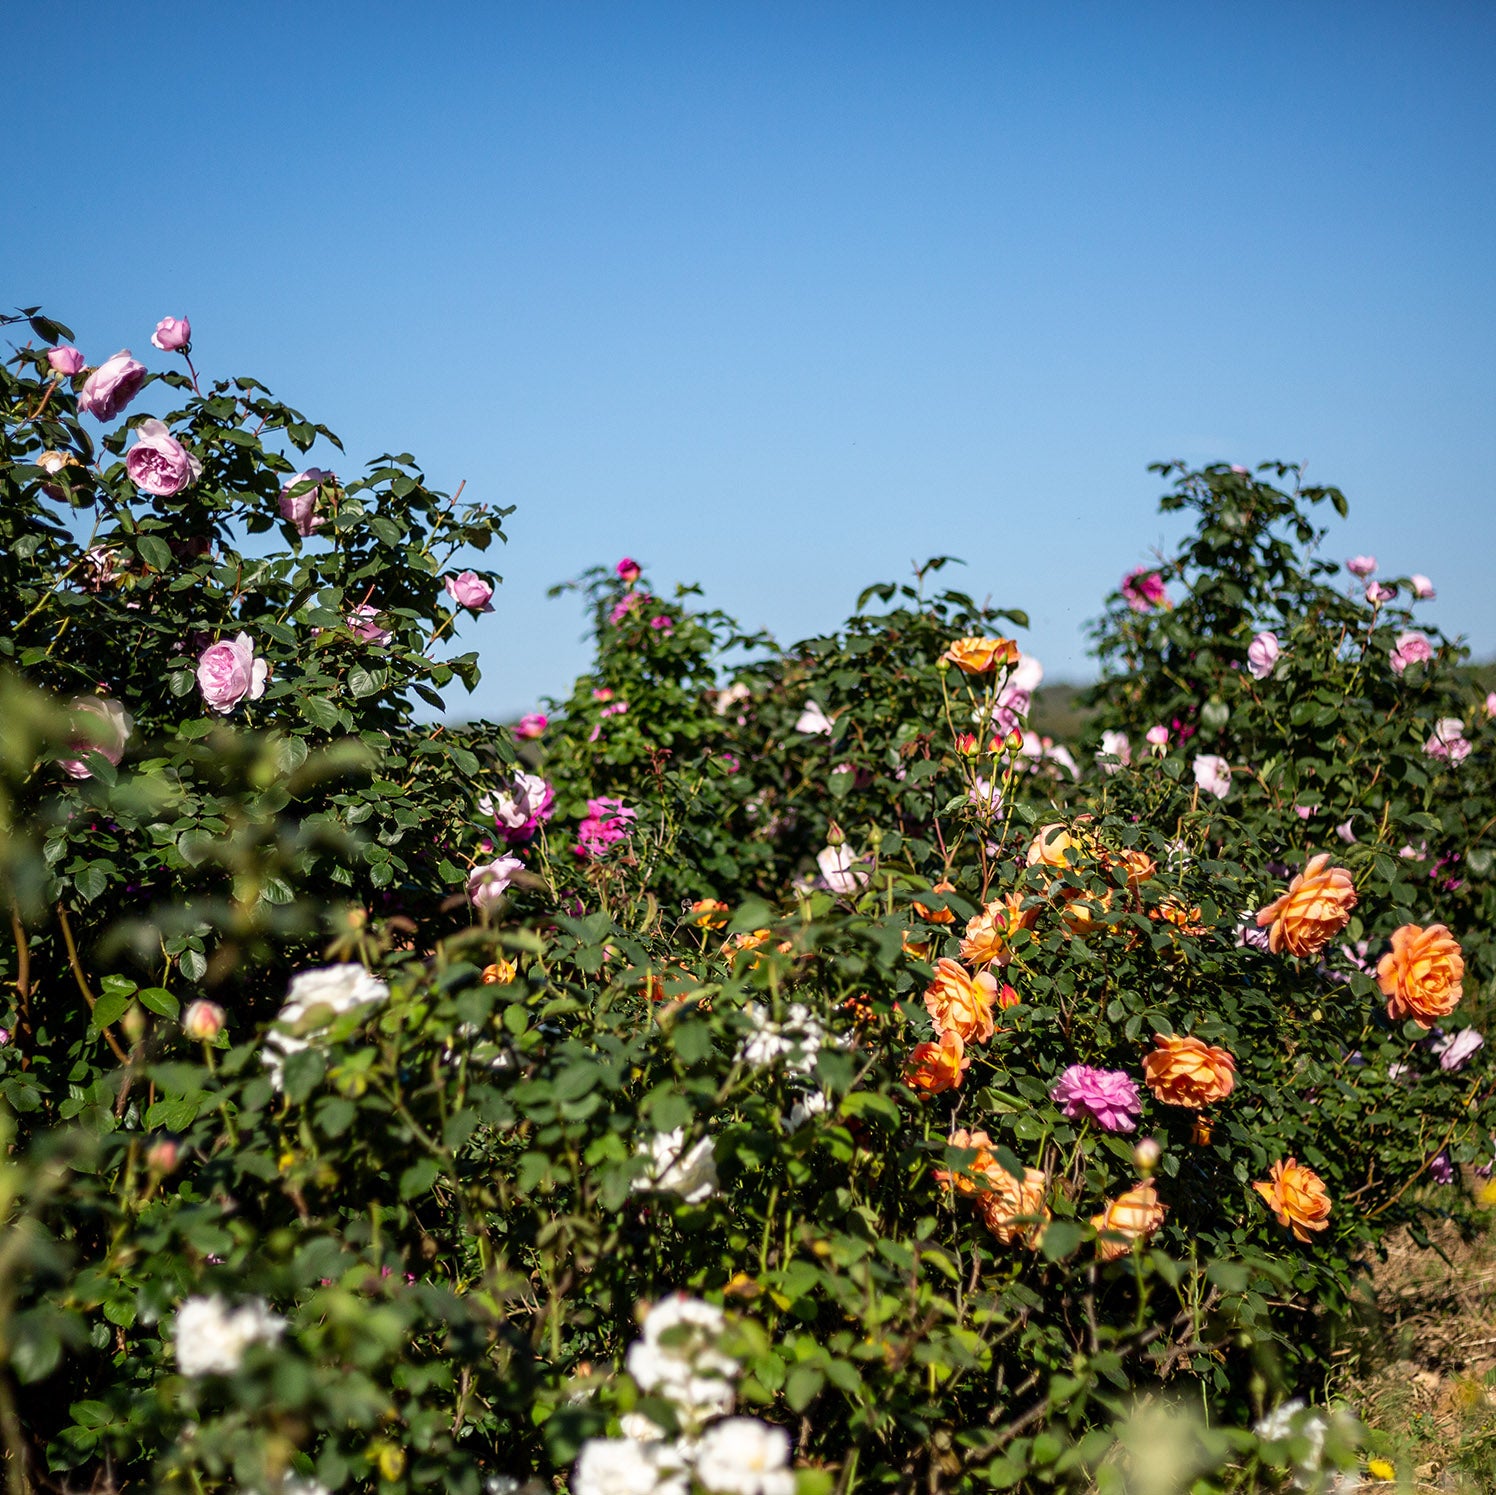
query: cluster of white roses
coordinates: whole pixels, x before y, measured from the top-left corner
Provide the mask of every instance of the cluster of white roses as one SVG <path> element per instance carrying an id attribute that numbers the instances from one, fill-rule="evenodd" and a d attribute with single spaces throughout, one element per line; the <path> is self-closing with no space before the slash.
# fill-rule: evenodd
<path id="1" fill-rule="evenodd" d="M 686 1495 L 693 1484 L 713 1495 L 793 1495 L 795 1488 L 788 1434 L 755 1418 L 731 1416 L 740 1366 L 719 1347 L 726 1323 L 721 1308 L 679 1293 L 656 1304 L 645 1317 L 641 1338 L 628 1349 L 627 1369 L 640 1390 L 671 1404 L 679 1430 L 674 1438 L 643 1413 L 630 1413 L 621 1420 L 622 1438 L 589 1440 L 582 1448 L 573 1473 L 572 1495 Z"/>

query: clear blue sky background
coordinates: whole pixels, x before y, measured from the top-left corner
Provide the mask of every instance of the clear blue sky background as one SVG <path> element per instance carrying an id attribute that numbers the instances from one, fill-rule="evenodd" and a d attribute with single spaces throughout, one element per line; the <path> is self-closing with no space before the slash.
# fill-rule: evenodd
<path id="1" fill-rule="evenodd" d="M 584 660 L 576 600 L 545 601 L 546 585 L 627 552 L 646 561 L 657 586 L 699 579 L 713 602 L 788 641 L 835 625 L 862 586 L 936 552 L 965 556 L 967 588 L 1033 614 L 1027 644 L 1058 678 L 1089 675 L 1083 627 L 1119 574 L 1169 535 L 1147 461 L 1295 459 L 1351 495 L 1351 521 L 1331 535 L 1334 556 L 1369 550 L 1390 570 L 1428 572 L 1440 591 L 1429 618 L 1496 653 L 1496 5 L 1470 4 L 658 4 L 30 4 L 6 5 L 0 29 L 9 67 L 0 299 L 44 306 L 73 325 L 92 360 L 126 346 L 160 364 L 147 339 L 161 315 L 190 315 L 203 371 L 252 374 L 344 436 L 353 466 L 385 449 L 413 451 L 437 486 L 513 505 L 497 612 L 467 626 L 486 673 L 472 710 L 503 715 L 565 688 Z"/>

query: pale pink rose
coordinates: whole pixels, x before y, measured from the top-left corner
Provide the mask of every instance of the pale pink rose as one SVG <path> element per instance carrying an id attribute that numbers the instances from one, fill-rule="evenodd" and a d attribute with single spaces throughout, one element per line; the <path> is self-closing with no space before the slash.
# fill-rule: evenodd
<path id="1" fill-rule="evenodd" d="M 179 351 L 185 349 L 191 341 L 191 325 L 187 318 L 166 317 L 159 322 L 151 339 L 152 345 L 163 351 Z"/>
<path id="2" fill-rule="evenodd" d="M 617 564 L 615 569 L 618 576 L 627 583 L 631 585 L 638 580 L 641 574 L 641 567 L 636 561 L 629 557 L 624 557 Z"/>
<path id="3" fill-rule="evenodd" d="M 1483 1036 L 1474 1028 L 1466 1028 L 1452 1034 L 1442 1036 L 1433 1043 L 1433 1052 L 1439 1056 L 1441 1069 L 1448 1071 L 1457 1071 L 1463 1068 L 1470 1058 L 1484 1046 Z"/>
<path id="4" fill-rule="evenodd" d="M 223 1030 L 226 1020 L 224 1009 L 216 1003 L 203 999 L 192 1002 L 186 1009 L 181 1020 L 182 1028 L 187 1037 L 199 1042 L 212 1042 Z"/>
<path id="5" fill-rule="evenodd" d="M 1031 697 L 1033 692 L 1037 690 L 1044 676 L 1044 667 L 1036 657 L 1020 652 L 1017 664 L 1011 666 L 1006 677 L 1004 689 L 1019 692 Z"/>
<path id="6" fill-rule="evenodd" d="M 82 370 L 85 365 L 84 357 L 76 347 L 64 346 L 48 350 L 47 363 L 54 373 L 67 377 L 74 376 Z"/>
<path id="7" fill-rule="evenodd" d="M 1414 573 L 1409 579 L 1415 598 L 1422 600 L 1433 600 L 1436 596 L 1435 589 L 1430 579 L 1425 575 Z"/>
<path id="8" fill-rule="evenodd" d="M 1357 841 L 1351 820 L 1347 820 L 1335 827 L 1337 836 L 1344 842 L 1354 845 Z"/>
<path id="9" fill-rule="evenodd" d="M 1145 737 L 1157 756 L 1162 756 L 1167 750 L 1169 739 L 1169 729 L 1161 725 L 1155 725 L 1147 730 Z"/>
<path id="10" fill-rule="evenodd" d="M 795 723 L 795 731 L 810 735 L 831 735 L 833 731 L 833 724 L 819 704 L 812 700 L 808 700 L 800 716 Z"/>
<path id="11" fill-rule="evenodd" d="M 1298 818 L 1306 821 L 1318 813 L 1320 807 L 1318 805 L 1312 806 L 1294 805 L 1294 812 Z"/>
<path id="12" fill-rule="evenodd" d="M 468 895 L 474 906 L 484 911 L 497 903 L 510 886 L 516 874 L 523 871 L 523 864 L 518 857 L 504 856 L 486 864 L 475 866 L 470 873 L 467 882 Z"/>
<path id="13" fill-rule="evenodd" d="M 92 776 L 92 771 L 84 755 L 96 752 L 112 765 L 118 766 L 133 727 L 132 718 L 117 701 L 90 696 L 74 698 L 70 712 L 72 727 L 69 745 L 75 756 L 59 761 L 59 765 L 70 777 L 81 780 Z"/>
<path id="14" fill-rule="evenodd" d="M 1365 594 L 1366 600 L 1375 606 L 1379 606 L 1393 599 L 1397 590 L 1374 580 L 1367 586 Z"/>
<path id="15" fill-rule="evenodd" d="M 1433 649 L 1428 639 L 1420 633 L 1413 631 L 1406 631 L 1398 636 L 1389 657 L 1393 671 L 1398 674 L 1402 674 L 1410 664 L 1430 661 L 1433 657 Z"/>
<path id="16" fill-rule="evenodd" d="M 148 376 L 145 366 L 134 360 L 128 350 L 122 350 L 90 373 L 78 397 L 78 407 L 81 412 L 91 414 L 101 421 L 112 420 L 125 408 L 139 391 Z"/>
<path id="17" fill-rule="evenodd" d="M 173 437 L 164 423 L 152 417 L 140 423 L 136 430 L 136 442 L 126 454 L 126 468 L 131 481 L 142 491 L 161 497 L 169 497 L 190 486 L 201 474 L 202 464 Z"/>
<path id="18" fill-rule="evenodd" d="M 370 604 L 364 603 L 355 607 L 347 618 L 347 625 L 356 638 L 363 642 L 384 646 L 389 644 L 393 633 L 378 623 L 378 610 Z"/>
<path id="19" fill-rule="evenodd" d="M 1376 557 L 1364 555 L 1350 557 L 1345 563 L 1346 567 L 1353 575 L 1364 578 L 1372 574 L 1377 568 Z"/>
<path id="20" fill-rule="evenodd" d="M 525 739 L 535 739 L 543 735 L 548 725 L 548 719 L 544 714 L 532 713 L 521 717 L 513 730 L 513 735 L 518 738 Z"/>
<path id="21" fill-rule="evenodd" d="M 1264 680 L 1271 676 L 1281 653 L 1279 642 L 1273 632 L 1268 631 L 1257 634 L 1249 646 L 1247 652 L 1248 669 L 1255 679 Z"/>
<path id="22" fill-rule="evenodd" d="M 554 808 L 554 790 L 541 776 L 521 771 L 516 773 L 509 789 L 496 795 L 484 795 L 479 801 L 480 810 L 493 816 L 496 827 L 512 845 L 532 838 L 541 821 L 551 818 Z"/>
<path id="23" fill-rule="evenodd" d="M 458 606 L 480 612 L 492 611 L 491 602 L 494 588 L 472 571 L 468 570 L 457 575 L 448 577 L 445 583 L 445 590 Z"/>
<path id="24" fill-rule="evenodd" d="M 278 502 L 279 510 L 283 518 L 289 521 L 301 536 L 308 537 L 326 521 L 316 516 L 315 512 L 322 484 L 336 482 L 336 474 L 317 468 L 311 468 L 297 474 L 283 483 Z"/>
<path id="25" fill-rule="evenodd" d="M 1103 771 L 1108 774 L 1113 774 L 1131 763 L 1131 751 L 1129 739 L 1126 734 L 1119 731 L 1105 731 L 1102 735 L 1100 750 L 1097 755 L 1098 759 L 1115 758 L 1117 762 L 1102 762 Z"/>
<path id="26" fill-rule="evenodd" d="M 196 675 L 205 703 L 211 710 L 227 715 L 244 699 L 256 700 L 263 696 L 270 667 L 264 659 L 256 656 L 250 635 L 242 632 L 232 640 L 221 641 L 207 648 L 199 659 Z"/>
<path id="27" fill-rule="evenodd" d="M 829 888 L 837 894 L 848 894 L 856 891 L 868 882 L 870 874 L 856 865 L 856 861 L 848 847 L 843 844 L 836 846 L 826 846 L 817 856 L 817 864 Z"/>
<path id="28" fill-rule="evenodd" d="M 1226 797 L 1230 789 L 1231 771 L 1227 761 L 1219 755 L 1206 754 L 1196 756 L 1193 761 L 1193 772 L 1196 784 L 1203 790 L 1222 800 Z"/>
<path id="29" fill-rule="evenodd" d="M 1496 717 L 1496 691 L 1492 691 L 1486 696 L 1484 704 L 1484 712 L 1487 718 Z"/>
<path id="30" fill-rule="evenodd" d="M 1472 744 L 1465 739 L 1463 721 L 1459 719 L 1446 718 L 1437 720 L 1433 733 L 1424 746 L 1425 753 L 1433 758 L 1455 764 L 1462 762 L 1472 751 Z"/>

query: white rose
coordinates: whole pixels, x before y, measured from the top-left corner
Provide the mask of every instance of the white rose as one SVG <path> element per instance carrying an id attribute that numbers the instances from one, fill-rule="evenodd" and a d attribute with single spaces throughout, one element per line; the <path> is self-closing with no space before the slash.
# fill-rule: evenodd
<path id="1" fill-rule="evenodd" d="M 781 1059 L 786 1060 L 786 1069 L 807 1075 L 814 1067 L 819 1050 L 824 1041 L 824 1029 L 803 1003 L 791 1003 L 784 1023 L 774 1023 L 761 1003 L 748 1003 L 743 1011 L 755 1030 L 742 1044 L 738 1057 L 755 1068 L 767 1068 Z"/>
<path id="2" fill-rule="evenodd" d="M 710 1138 L 704 1139 L 685 1152 L 685 1135 L 683 1127 L 667 1133 L 657 1133 L 650 1142 L 639 1147 L 638 1152 L 650 1158 L 652 1165 L 648 1176 L 634 1179 L 631 1187 L 635 1191 L 654 1191 L 678 1194 L 686 1203 L 700 1203 L 717 1192 L 718 1182 L 713 1146 Z"/>
<path id="3" fill-rule="evenodd" d="M 287 998 L 276 1019 L 276 1028 L 267 1035 L 262 1061 L 270 1071 L 277 1090 L 281 1087 L 284 1061 L 291 1054 L 307 1048 L 311 1038 L 344 1013 L 383 1002 L 389 997 L 388 985 L 354 962 L 297 972 L 289 984 Z"/>
<path id="4" fill-rule="evenodd" d="M 252 1342 L 274 1342 L 284 1331 L 286 1322 L 270 1312 L 263 1299 L 252 1299 L 234 1309 L 221 1297 L 194 1296 L 185 1300 L 175 1314 L 175 1354 L 179 1369 L 189 1377 L 211 1374 L 232 1375 L 240 1368 L 245 1348 Z"/>
<path id="5" fill-rule="evenodd" d="M 702 1437 L 695 1467 L 696 1480 L 713 1495 L 793 1495 L 795 1480 L 789 1463 L 790 1443 L 784 1430 L 751 1418 L 735 1417 L 713 1425 Z"/>
<path id="6" fill-rule="evenodd" d="M 670 1449 L 662 1445 L 642 1443 L 632 1439 L 591 1439 L 584 1443 L 573 1471 L 572 1495 L 688 1495 L 688 1483 L 679 1461 Z"/>

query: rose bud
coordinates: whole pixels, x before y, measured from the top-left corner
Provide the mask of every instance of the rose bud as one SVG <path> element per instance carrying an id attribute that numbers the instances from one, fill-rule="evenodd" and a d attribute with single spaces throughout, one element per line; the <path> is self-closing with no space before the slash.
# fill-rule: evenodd
<path id="1" fill-rule="evenodd" d="M 1155 1138 L 1147 1137 L 1139 1140 L 1133 1150 L 1133 1161 L 1139 1172 L 1145 1176 L 1152 1173 L 1157 1166 L 1161 1156 L 1161 1146 Z"/>
<path id="2" fill-rule="evenodd" d="M 180 1157 L 180 1144 L 175 1137 L 165 1136 L 154 1142 L 147 1150 L 145 1157 L 146 1164 L 151 1171 L 160 1174 L 168 1174 L 176 1170 Z"/>
<path id="3" fill-rule="evenodd" d="M 166 317 L 159 322 L 151 338 L 152 345 L 163 351 L 177 351 L 189 346 L 191 335 L 191 325 L 187 318 Z"/>
<path id="4" fill-rule="evenodd" d="M 225 1026 L 226 1016 L 223 1009 L 217 1004 L 200 998 L 190 1004 L 182 1018 L 182 1030 L 191 1039 L 206 1043 L 216 1039 Z"/>

